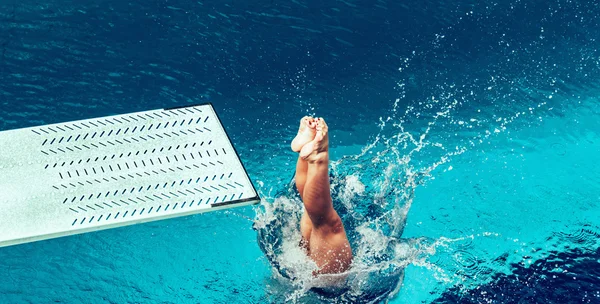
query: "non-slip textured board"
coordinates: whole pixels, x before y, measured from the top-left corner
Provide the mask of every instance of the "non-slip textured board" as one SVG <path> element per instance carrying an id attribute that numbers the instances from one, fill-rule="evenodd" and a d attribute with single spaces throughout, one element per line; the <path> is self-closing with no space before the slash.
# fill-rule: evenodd
<path id="1" fill-rule="evenodd" d="M 0 132 L 0 246 L 4 246 L 98 230 L 256 203 L 259 197 L 221 123 L 212 106 L 208 104 L 181 108 L 150 111 Z"/>

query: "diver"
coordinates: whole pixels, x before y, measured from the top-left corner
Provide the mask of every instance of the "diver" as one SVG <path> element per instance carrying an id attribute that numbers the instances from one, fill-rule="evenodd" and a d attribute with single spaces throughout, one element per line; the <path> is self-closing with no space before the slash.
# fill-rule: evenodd
<path id="1" fill-rule="evenodd" d="M 296 185 L 304 205 L 304 210 L 301 220 L 300 226 L 302 237 L 300 245 L 306 253 L 317 265 L 319 269 L 315 274 L 328 274 L 343 273 L 350 268 L 352 261 L 352 252 L 341 218 L 334 209 L 330 189 L 329 172 L 328 128 L 324 120 L 320 118 L 305 117 L 301 119 L 298 134 L 291 143 L 292 150 L 299 153 L 296 169 L 295 179 Z"/>

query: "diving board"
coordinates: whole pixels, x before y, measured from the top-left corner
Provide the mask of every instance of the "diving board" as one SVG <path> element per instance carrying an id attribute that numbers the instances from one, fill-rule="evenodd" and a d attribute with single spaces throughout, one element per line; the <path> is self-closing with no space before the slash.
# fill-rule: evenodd
<path id="1" fill-rule="evenodd" d="M 0 247 L 199 213 L 258 203 L 260 199 L 212 105 L 211 104 L 141 112 L 0 132 Z"/>

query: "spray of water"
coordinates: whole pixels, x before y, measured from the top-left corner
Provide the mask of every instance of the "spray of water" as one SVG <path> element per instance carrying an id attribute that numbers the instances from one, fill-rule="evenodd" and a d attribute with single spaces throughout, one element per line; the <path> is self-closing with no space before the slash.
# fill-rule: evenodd
<path id="1" fill-rule="evenodd" d="M 409 106 L 399 115 L 400 98 L 393 105 L 389 117 L 380 119 L 379 131 L 358 155 L 349 155 L 331 163 L 331 189 L 334 205 L 345 225 L 354 254 L 354 260 L 351 269 L 345 274 L 315 277 L 311 274 L 317 267 L 298 246 L 300 239 L 299 223 L 302 212 L 302 203 L 292 184 L 273 196 L 266 198 L 258 209 L 254 227 L 258 231 L 259 244 L 273 267 L 273 275 L 269 290 L 273 302 L 286 301 L 306 303 L 322 300 L 344 303 L 377 303 L 393 297 L 401 287 L 405 268 L 409 263 L 433 270 L 437 279 L 447 283 L 455 283 L 463 279 L 454 274 L 448 275 L 430 259 L 437 252 L 446 250 L 452 243 L 471 242 L 475 235 L 456 239 L 401 238 L 417 187 L 436 177 L 432 174 L 439 168 L 453 169 L 448 163 L 453 158 L 484 142 L 491 137 L 506 130 L 506 126 L 526 113 L 521 111 L 504 118 L 495 118 L 491 125 L 482 126 L 479 120 L 474 118 L 467 120 L 457 119 L 454 113 L 462 103 L 449 94 L 415 106 Z M 446 146 L 440 136 L 434 137 L 437 125 L 444 131 L 449 125 L 465 129 L 482 128 L 460 145 Z M 424 121 L 418 131 L 414 131 L 415 119 Z M 455 254 L 454 259 L 462 259 L 461 255 Z M 542 108 L 545 104 L 541 103 L 536 108 Z M 464 265 L 470 267 L 467 260 Z M 491 233 L 482 237 L 495 235 Z"/>
<path id="2" fill-rule="evenodd" d="M 397 117 L 399 99 L 393 106 L 391 117 L 380 120 L 380 131 L 371 143 L 364 147 L 359 155 L 347 156 L 331 163 L 331 184 L 334 203 L 346 226 L 355 256 L 353 267 L 346 273 L 333 276 L 312 277 L 316 266 L 298 246 L 300 240 L 299 221 L 302 211 L 302 204 L 292 185 L 274 197 L 265 199 L 255 221 L 261 247 L 274 267 L 273 281 L 270 290 L 274 300 L 302 302 L 325 298 L 329 301 L 375 303 L 393 296 L 400 288 L 403 277 L 403 269 L 409 264 L 419 265 L 435 270 L 437 279 L 450 282 L 454 279 L 427 259 L 452 242 L 461 242 L 465 239 L 401 239 L 402 233 L 417 187 L 433 177 L 432 173 L 439 167 L 448 163 L 452 158 L 465 152 L 471 147 L 506 129 L 507 125 L 522 114 L 518 113 L 511 117 L 498 120 L 498 125 L 492 130 L 487 130 L 471 139 L 468 146 L 447 148 L 441 143 L 429 139 L 430 132 L 438 122 L 452 120 L 452 111 L 459 105 L 456 100 L 442 102 L 427 124 L 423 132 L 416 134 L 406 130 L 404 126 L 407 119 L 422 115 L 413 107 L 408 107 L 401 117 Z M 414 159 L 427 148 L 442 151 L 437 159 L 421 167 Z M 343 281 L 343 287 L 332 291 L 323 287 L 330 285 L 332 281 Z"/>

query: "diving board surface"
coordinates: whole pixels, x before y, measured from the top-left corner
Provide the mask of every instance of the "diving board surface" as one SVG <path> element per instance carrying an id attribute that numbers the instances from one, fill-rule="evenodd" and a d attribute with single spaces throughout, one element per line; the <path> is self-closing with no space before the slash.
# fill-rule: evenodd
<path id="1" fill-rule="evenodd" d="M 142 112 L 0 132 L 0 247 L 157 220 L 258 203 L 260 199 L 212 105 L 204 105 Z"/>

